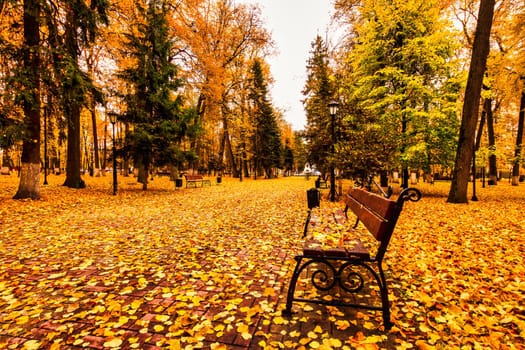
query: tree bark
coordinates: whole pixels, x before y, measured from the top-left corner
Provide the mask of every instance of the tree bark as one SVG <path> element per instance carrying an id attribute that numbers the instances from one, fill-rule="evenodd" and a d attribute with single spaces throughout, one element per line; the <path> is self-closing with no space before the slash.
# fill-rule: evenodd
<path id="1" fill-rule="evenodd" d="M 498 173 L 497 164 L 497 160 L 495 152 L 495 143 L 494 120 L 492 106 L 492 99 L 489 98 L 484 101 L 484 109 L 486 113 L 487 123 L 488 145 L 491 152 L 489 155 L 489 180 L 491 185 L 497 185 L 497 171 Z"/>
<path id="2" fill-rule="evenodd" d="M 525 112 L 525 91 L 522 91 L 521 95 L 520 104 L 520 108 L 519 113 L 517 134 L 516 138 L 515 161 L 513 165 L 512 180 L 512 185 L 516 187 L 519 183 L 519 172 L 521 155 L 523 144 L 523 139 Z"/>
<path id="3" fill-rule="evenodd" d="M 26 91 L 23 102 L 25 132 L 22 149 L 20 176 L 19 186 L 14 198 L 17 199 L 23 199 L 27 198 L 36 199 L 40 199 L 40 89 L 40 58 L 39 54 L 40 36 L 39 19 L 40 9 L 39 0 L 24 0 L 24 7 L 23 23 L 24 27 L 24 50 L 23 54 L 24 78 L 23 86 Z"/>
<path id="4" fill-rule="evenodd" d="M 474 151 L 474 140 L 479 111 L 480 100 L 483 77 L 490 48 L 490 35 L 493 19 L 495 0 L 481 0 L 472 52 L 472 54 L 464 100 L 462 114 L 462 121 L 460 129 L 457 152 L 450 191 L 448 197 L 447 202 L 452 203 L 468 203 L 467 195 L 469 175 Z"/>
<path id="5" fill-rule="evenodd" d="M 100 176 L 101 166 L 99 154 L 98 141 L 97 123 L 96 112 L 96 107 L 94 102 L 93 101 L 90 109 L 91 109 L 92 128 L 93 136 L 93 140 L 94 160 L 94 164 L 96 176 Z"/>
<path id="6" fill-rule="evenodd" d="M 85 187 L 85 182 L 81 179 L 80 168 L 80 156 L 81 152 L 80 141 L 80 124 L 81 102 L 79 100 L 82 94 L 79 78 L 73 75 L 79 74 L 80 70 L 78 63 L 78 45 L 76 20 L 74 12 L 70 4 L 66 16 L 66 38 L 65 40 L 67 52 L 74 67 L 74 72 L 67 72 L 68 76 L 64 77 L 66 84 L 64 94 L 64 106 L 65 116 L 67 120 L 67 148 L 66 171 L 66 179 L 63 185 L 72 188 L 81 188 Z"/>

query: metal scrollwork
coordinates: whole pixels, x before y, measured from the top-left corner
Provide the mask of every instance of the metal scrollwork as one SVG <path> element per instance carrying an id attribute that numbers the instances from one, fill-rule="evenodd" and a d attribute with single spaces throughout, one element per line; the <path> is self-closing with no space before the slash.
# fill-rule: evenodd
<path id="1" fill-rule="evenodd" d="M 322 266 L 315 266 L 316 270 L 312 274 L 311 281 L 314 287 L 319 290 L 323 291 L 327 291 L 333 288 L 337 280 L 336 271 L 332 265 L 325 261 L 316 261 L 317 265 L 318 264 Z"/>
<path id="2" fill-rule="evenodd" d="M 364 281 L 363 277 L 360 273 L 353 270 L 354 265 L 348 264 L 343 264 L 340 268 L 338 273 L 339 277 L 339 284 L 342 289 L 350 293 L 358 293 L 364 286 Z"/>
<path id="3" fill-rule="evenodd" d="M 422 195 L 420 191 L 418 189 L 414 188 L 410 187 L 412 188 L 407 188 L 403 190 L 400 194 L 399 198 L 404 201 L 408 201 L 416 202 L 420 200 Z"/>
<path id="4" fill-rule="evenodd" d="M 337 268 L 332 264 L 326 260 L 312 260 L 303 266 L 304 269 L 307 265 L 312 265 L 314 268 L 310 278 L 312 285 L 318 290 L 327 291 L 338 285 L 347 292 L 352 293 L 358 293 L 363 288 L 365 283 L 362 274 L 353 269 L 357 266 L 354 264 L 349 262 L 344 264 Z"/>

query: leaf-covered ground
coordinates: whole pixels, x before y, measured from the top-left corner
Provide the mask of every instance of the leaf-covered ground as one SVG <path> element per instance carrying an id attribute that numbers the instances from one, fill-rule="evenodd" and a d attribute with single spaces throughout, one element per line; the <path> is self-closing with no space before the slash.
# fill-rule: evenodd
<path id="1" fill-rule="evenodd" d="M 0 177 L 0 349 L 80 349 L 84 348 L 161 349 L 291 349 L 296 348 L 345 349 L 524 349 L 525 337 L 525 223 L 524 214 L 525 184 L 514 188 L 505 182 L 490 188 L 478 188 L 479 201 L 464 205 L 445 204 L 448 183 L 418 184 L 425 197 L 420 202 L 406 204 L 386 257 L 387 278 L 390 284 L 392 317 L 395 325 L 391 331 L 384 333 L 380 312 L 295 304 L 292 318 L 281 316 L 295 255 L 304 246 L 301 237 L 306 210 L 306 190 L 314 185 L 303 178 L 245 181 L 225 179 L 222 184 L 196 189 L 176 189 L 167 178 L 156 178 L 144 193 L 132 178 L 121 178 L 118 196 L 111 196 L 111 177 L 86 178 L 87 189 L 75 190 L 62 187 L 63 177 L 49 176 L 50 185 L 42 186 L 43 199 L 39 201 L 15 201 L 11 199 L 17 189 L 17 177 L 13 175 Z"/>

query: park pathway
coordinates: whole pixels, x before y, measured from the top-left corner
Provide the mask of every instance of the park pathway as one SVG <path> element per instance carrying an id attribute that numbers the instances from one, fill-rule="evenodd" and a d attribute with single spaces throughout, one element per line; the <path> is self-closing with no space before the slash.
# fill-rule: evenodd
<path id="1" fill-rule="evenodd" d="M 145 193 L 133 178 L 119 178 L 119 193 L 111 196 L 111 178 L 86 178 L 87 189 L 79 190 L 64 188 L 62 177 L 51 176 L 49 185 L 42 187 L 42 201 L 15 201 L 10 199 L 16 190 L 16 175 L 0 177 L 0 349 L 272 349 L 307 348 L 328 349 L 437 347 L 443 345 L 477 344 L 483 347 L 504 344 L 510 349 L 519 349 L 523 339 L 523 263 L 523 223 L 510 221 L 519 217 L 525 195 L 508 191 L 511 196 L 505 203 L 506 216 L 484 220 L 481 203 L 455 207 L 453 212 L 445 205 L 441 185 L 423 188 L 428 195 L 417 205 L 406 207 L 399 224 L 387 256 L 387 274 L 392 281 L 392 314 L 396 326 L 388 333 L 383 333 L 380 313 L 331 308 L 294 305 L 295 314 L 289 319 L 281 315 L 295 255 L 301 247 L 302 224 L 306 214 L 306 190 L 313 186 L 313 179 L 294 177 L 269 180 L 246 180 L 223 179 L 222 184 L 193 189 L 176 189 L 167 178 L 155 178 Z M 475 270 L 497 271 L 499 279 L 490 281 L 480 274 L 464 274 Z M 482 203 L 485 208 L 502 205 L 499 196 Z M 467 227 L 459 224 L 465 217 L 474 218 L 476 223 Z M 497 242 L 495 236 L 471 234 L 475 231 L 499 232 Z M 481 199 L 490 195 L 488 190 L 479 190 Z M 499 249 L 484 249 L 495 242 Z M 477 240 L 471 245 L 466 236 Z"/>

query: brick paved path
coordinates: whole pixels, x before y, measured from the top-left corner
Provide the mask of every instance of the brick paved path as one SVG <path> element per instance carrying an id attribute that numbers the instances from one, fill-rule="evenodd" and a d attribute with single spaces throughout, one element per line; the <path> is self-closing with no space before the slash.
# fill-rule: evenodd
<path id="1" fill-rule="evenodd" d="M 98 349 L 107 348 L 168 349 L 191 348 L 222 349 L 295 348 L 301 345 L 329 344 L 328 338 L 341 339 L 341 345 L 356 333 L 357 327 L 347 321 L 348 316 L 335 309 L 307 307 L 289 319 L 281 317 L 287 285 L 297 250 L 305 212 L 305 190 L 311 186 L 303 180 L 290 179 L 288 185 L 271 181 L 233 182 L 201 189 L 177 190 L 151 187 L 148 193 L 125 188 L 115 197 L 109 195 L 107 189 L 88 184 L 87 191 L 77 191 L 53 185 L 43 189 L 44 200 L 35 202 L 17 202 L 4 195 L 2 199 L 0 274 L 0 348 L 23 349 Z M 378 328 L 381 316 L 370 314 L 352 314 L 351 319 L 358 317 Z"/>

